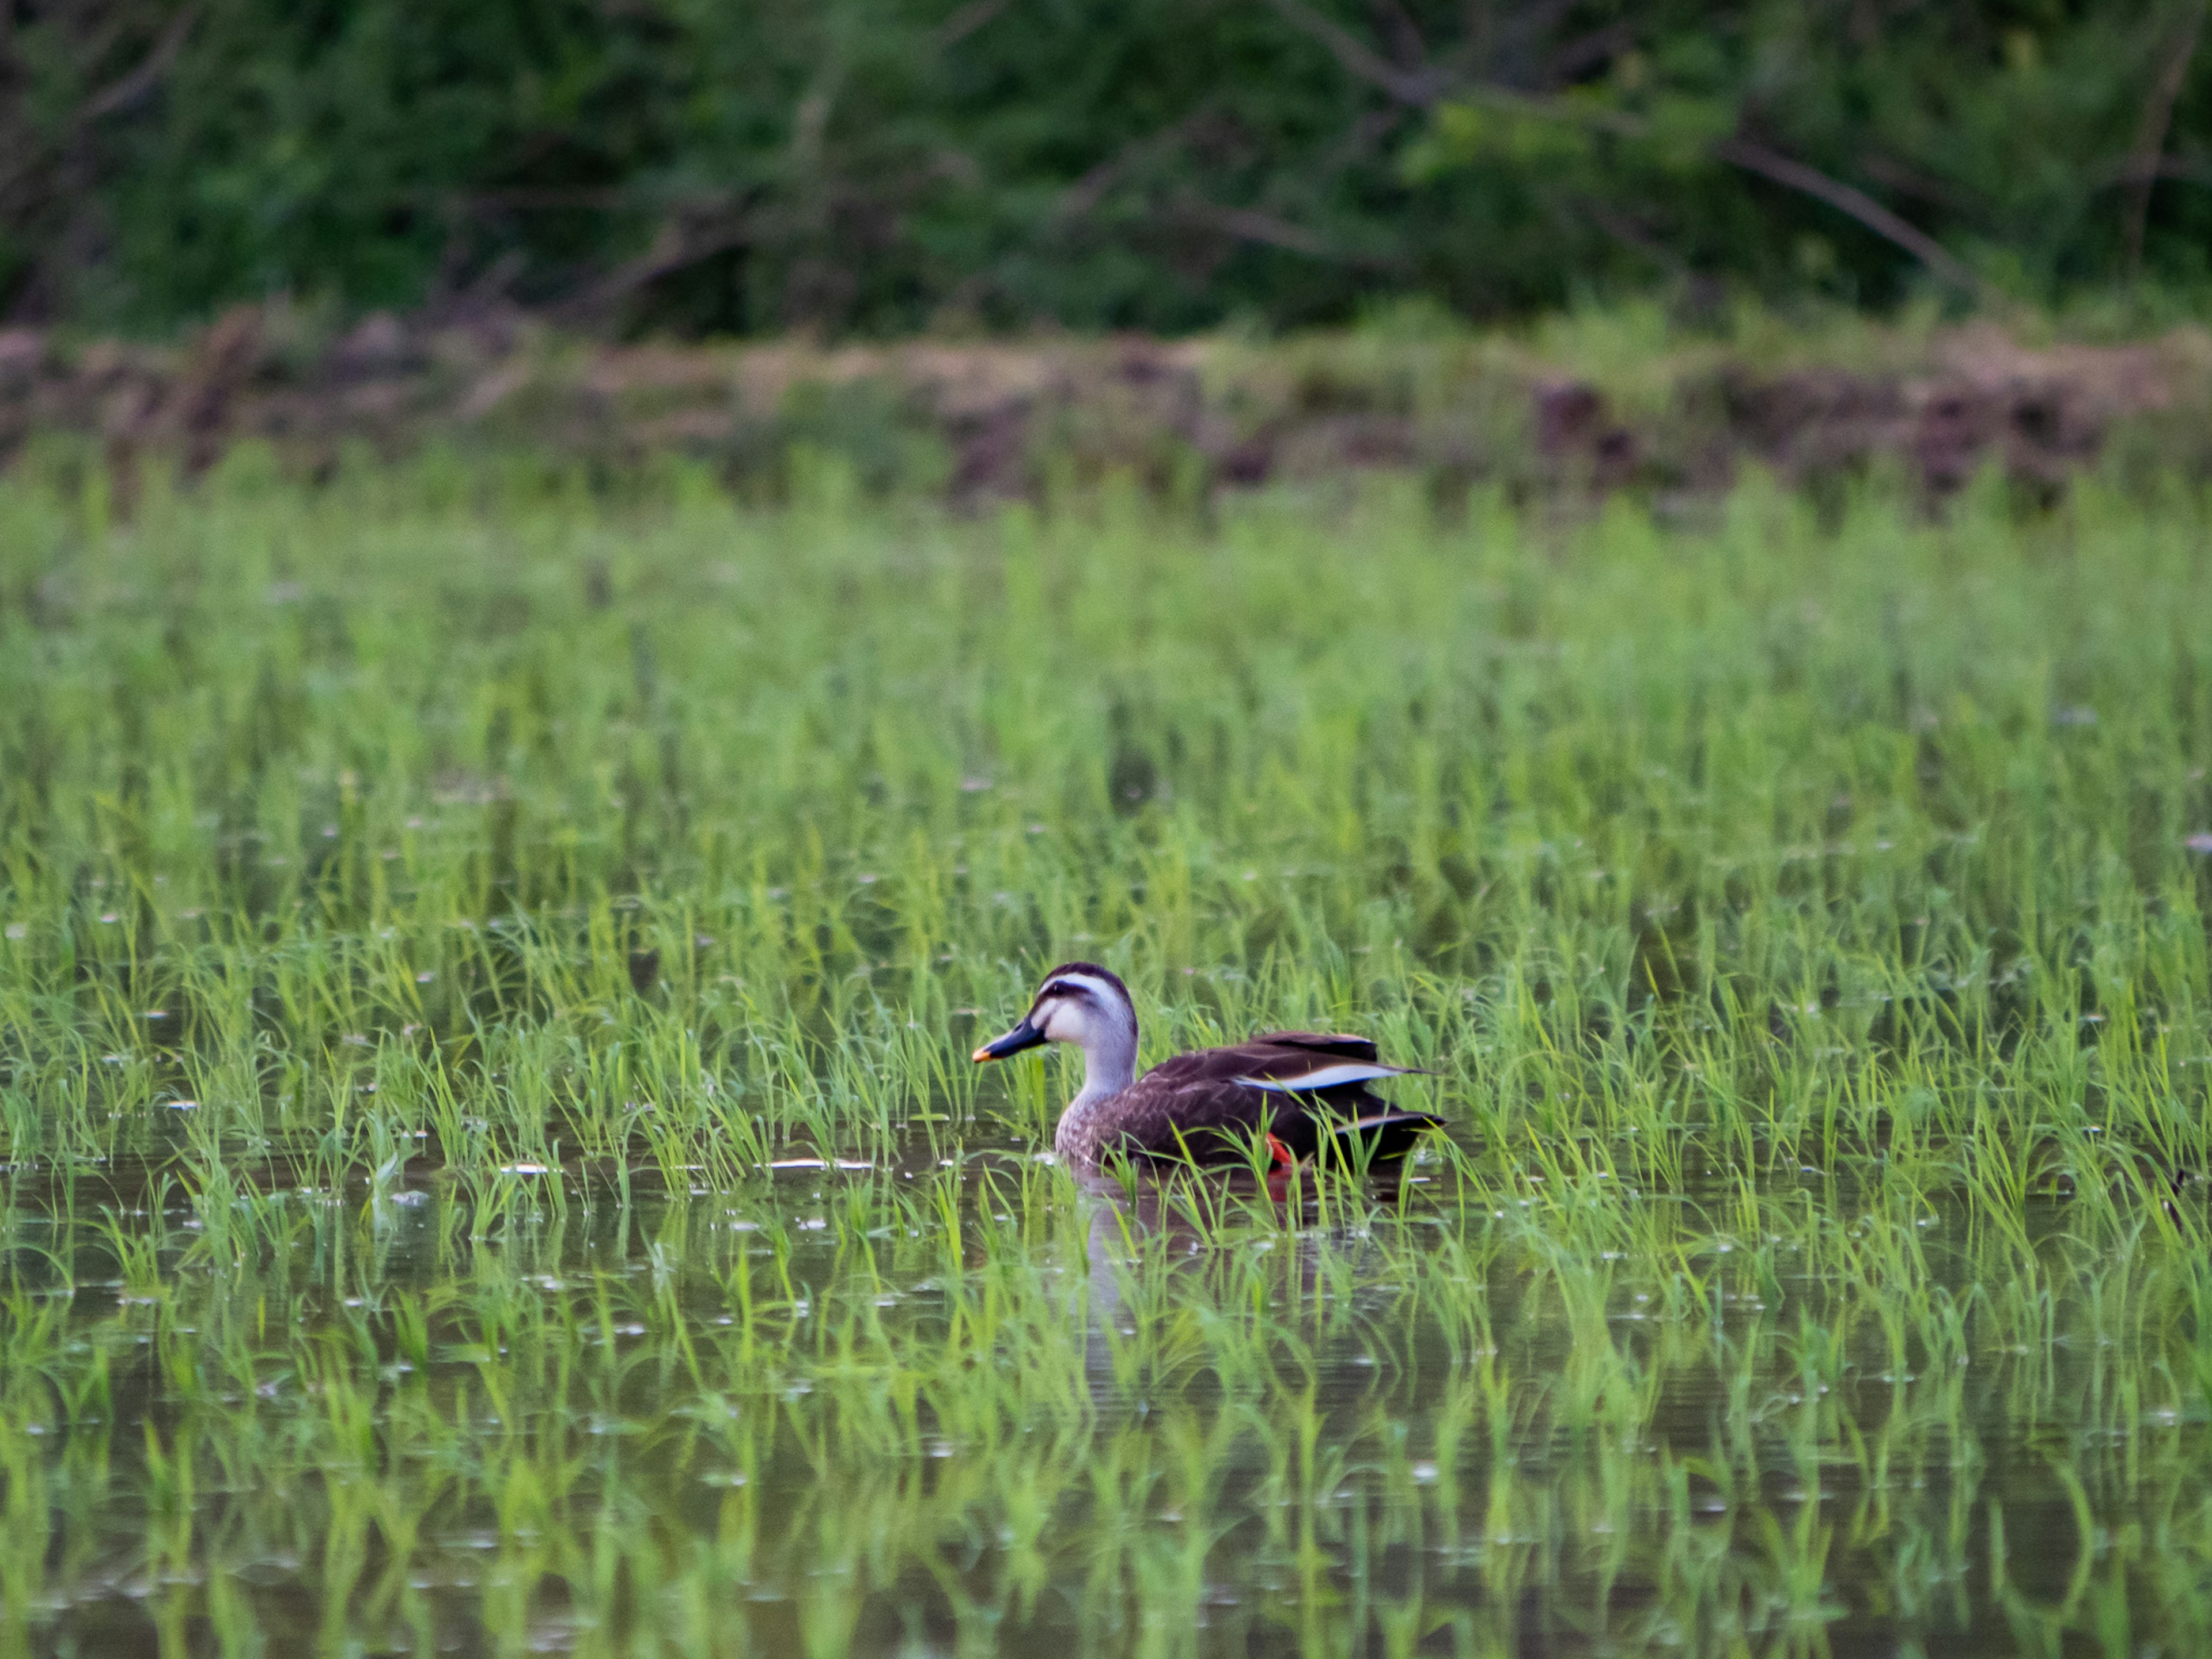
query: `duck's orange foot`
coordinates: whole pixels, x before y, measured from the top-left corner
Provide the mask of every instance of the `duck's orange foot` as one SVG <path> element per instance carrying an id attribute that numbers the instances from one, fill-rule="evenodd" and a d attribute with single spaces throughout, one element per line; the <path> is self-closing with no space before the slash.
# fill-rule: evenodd
<path id="1" fill-rule="evenodd" d="M 1272 1132 L 1265 1132 L 1265 1141 L 1273 1164 L 1285 1171 L 1296 1166 L 1297 1159 L 1284 1142 Z"/>

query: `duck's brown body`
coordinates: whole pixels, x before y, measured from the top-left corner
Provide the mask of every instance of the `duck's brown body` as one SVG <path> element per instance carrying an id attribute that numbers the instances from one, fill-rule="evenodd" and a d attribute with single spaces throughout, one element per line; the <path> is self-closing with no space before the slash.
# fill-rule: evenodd
<path id="1" fill-rule="evenodd" d="M 1138 1078 L 1133 1075 L 1137 1030 L 1133 1007 L 1119 978 L 1094 964 L 1077 963 L 1053 970 L 1021 1024 L 976 1053 L 977 1060 L 994 1059 L 1048 1040 L 1082 1046 L 1088 1063 L 1085 1085 L 1060 1119 L 1054 1139 L 1055 1153 L 1073 1164 L 1089 1168 L 1118 1156 L 1143 1160 L 1239 1164 L 1266 1155 L 1303 1161 L 1333 1146 L 1360 1163 L 1402 1156 L 1419 1133 L 1441 1123 L 1432 1114 L 1393 1109 L 1367 1085 L 1411 1069 L 1382 1063 L 1374 1041 L 1358 1036 L 1286 1031 L 1265 1034 L 1242 1043 L 1178 1054 Z"/>
<path id="2" fill-rule="evenodd" d="M 1265 1034 L 1246 1042 L 1171 1057 L 1115 1095 L 1066 1113 L 1055 1137 L 1055 1152 L 1069 1161 L 1090 1165 L 1113 1155 L 1209 1164 L 1248 1163 L 1267 1135 L 1297 1162 L 1311 1159 L 1327 1141 L 1365 1141 L 1369 1158 L 1401 1157 L 1418 1134 L 1442 1121 L 1425 1112 L 1396 1110 L 1364 1085 L 1379 1075 L 1401 1074 L 1405 1068 L 1381 1067 L 1373 1041 L 1353 1036 L 1285 1031 Z M 1325 1081 L 1339 1073 L 1361 1073 L 1336 1084 Z"/>

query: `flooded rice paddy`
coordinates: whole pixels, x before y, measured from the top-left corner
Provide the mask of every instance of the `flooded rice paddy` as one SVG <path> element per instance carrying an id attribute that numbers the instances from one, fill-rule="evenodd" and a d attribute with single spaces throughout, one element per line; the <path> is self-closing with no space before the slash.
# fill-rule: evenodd
<path id="1" fill-rule="evenodd" d="M 1501 1217 L 1416 1185 L 1284 1209 L 1253 1193 L 1087 1192 L 1011 1146 L 886 1171 L 787 1169 L 711 1197 L 521 1202 L 498 1242 L 472 1240 L 451 1195 L 408 1188 L 384 1206 L 295 1195 L 252 1260 L 215 1261 L 190 1206 L 114 1207 L 73 1232 L 18 1223 L 10 1355 L 10 1608 L 19 1651 L 198 1651 L 1192 1652 L 2069 1651 L 2069 1628 L 2185 1652 L 2202 1620 L 2204 1391 L 2189 1344 L 2207 1269 L 2152 1238 L 2102 1261 L 2051 1243 L 2045 1271 L 1997 1273 L 1960 1214 L 1882 1215 L 1814 1179 L 1773 1194 L 1765 1231 L 1650 1194 L 1548 1194 Z M 1615 1211 L 1613 1248 L 1566 1262 L 1543 1217 L 1578 1203 Z"/>
<path id="2" fill-rule="evenodd" d="M 1199 526 L 1113 493 L 977 524 L 856 501 L 833 475 L 784 509 L 742 511 L 685 474 L 619 506 L 553 476 L 443 465 L 295 488 L 242 459 L 186 495 L 151 488 L 118 523 L 96 474 L 26 471 L 0 490 L 0 1652 L 9 1654 L 2192 1654 L 2212 1645 L 2212 1254 L 2207 1193 L 2212 821 L 2212 574 L 2198 503 L 2083 489 L 2046 517 L 1972 495 L 1940 523 L 1873 495 L 1826 517 L 1754 484 L 1700 525 L 1530 523 L 1496 502 L 1441 525 L 1412 488 L 1263 497 Z M 1392 1087 L 1452 1123 L 1400 1176 L 1356 1182 L 1079 1178 L 1042 1154 L 1071 1079 L 1057 1058 L 969 1066 L 1053 960 L 1108 960 L 1136 989 L 1147 1058 L 1276 1025 L 1351 1027 L 1432 1073 Z"/>

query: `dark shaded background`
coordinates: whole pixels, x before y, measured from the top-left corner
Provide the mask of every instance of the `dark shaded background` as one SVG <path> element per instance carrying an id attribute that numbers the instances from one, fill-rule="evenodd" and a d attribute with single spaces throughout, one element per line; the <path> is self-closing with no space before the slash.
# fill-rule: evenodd
<path id="1" fill-rule="evenodd" d="M 1240 319 L 1267 328 L 1341 320 L 1389 296 L 1423 296 L 1474 317 L 1659 287 L 1701 304 L 1743 290 L 1888 306 L 1923 289 L 1953 304 L 1999 292 L 2045 305 L 2108 301 L 2180 313 L 2212 289 L 2212 95 L 2199 46 L 2205 0 L 1812 0 L 1811 3 L 1484 0 L 0 0 L 0 319 L 156 332 L 279 293 L 337 315 L 471 296 L 547 307 L 592 327 L 708 333 L 1063 325 L 1175 331 Z"/>

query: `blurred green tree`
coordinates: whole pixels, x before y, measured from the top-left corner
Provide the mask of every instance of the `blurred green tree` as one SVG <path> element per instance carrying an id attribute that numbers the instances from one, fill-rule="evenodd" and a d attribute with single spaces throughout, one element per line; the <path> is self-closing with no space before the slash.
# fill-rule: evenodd
<path id="1" fill-rule="evenodd" d="M 880 331 L 953 324 L 1184 329 L 1242 314 L 1276 326 L 1344 318 L 1380 296 L 1420 294 L 1480 316 L 1666 283 L 1888 303 L 1918 288 L 2048 301 L 2141 278 L 2188 301 L 2212 283 L 2212 101 L 2198 49 L 2206 0 L 0 0 L 0 304 L 16 315 L 155 330 L 277 291 L 354 310 L 496 293 L 611 326 L 750 333 L 798 326 Z"/>

